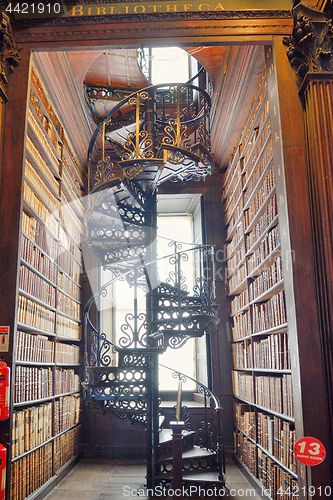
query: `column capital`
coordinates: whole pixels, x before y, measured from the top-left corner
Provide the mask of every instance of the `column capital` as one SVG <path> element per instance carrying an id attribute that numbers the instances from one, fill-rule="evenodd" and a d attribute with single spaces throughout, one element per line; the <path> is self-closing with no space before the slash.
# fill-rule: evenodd
<path id="1" fill-rule="evenodd" d="M 320 71 L 314 72 L 309 72 L 311 71 L 307 72 L 303 80 L 302 81 L 299 91 L 299 96 L 303 96 L 306 91 L 306 90 L 311 83 L 316 82 L 322 82 L 320 83 L 329 82 L 333 82 L 333 71 L 321 72 Z"/>
<path id="2" fill-rule="evenodd" d="M 332 19 L 325 14 L 325 12 L 308 6 L 306 2 L 300 2 L 293 8 L 294 24 L 292 34 L 284 38 L 283 42 L 287 47 L 287 55 L 291 65 L 295 70 L 300 79 L 300 84 L 308 73 L 326 73 L 333 72 L 333 26 Z"/>
<path id="3" fill-rule="evenodd" d="M 13 39 L 9 18 L 4 12 L 0 12 L 0 92 L 6 101 L 7 97 L 6 96 L 6 90 L 8 83 L 8 78 L 9 74 L 13 71 L 14 66 L 18 65 L 20 61 L 20 55 L 18 50 Z"/>

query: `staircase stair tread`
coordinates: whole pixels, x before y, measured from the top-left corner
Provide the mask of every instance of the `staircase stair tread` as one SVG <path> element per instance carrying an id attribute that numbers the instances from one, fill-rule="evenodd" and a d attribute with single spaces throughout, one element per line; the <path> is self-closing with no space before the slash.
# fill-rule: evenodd
<path id="1" fill-rule="evenodd" d="M 215 453 L 208 451 L 208 450 L 197 445 L 194 445 L 193 448 L 189 449 L 190 450 L 183 451 L 182 456 L 183 459 L 206 457 L 215 456 Z M 164 457 L 160 460 L 163 461 L 172 460 L 172 456 L 166 456 L 168 457 Z"/>
<path id="2" fill-rule="evenodd" d="M 168 442 L 172 442 L 172 430 L 170 429 L 162 429 L 160 432 L 159 436 L 159 440 L 160 444 L 163 444 Z M 189 431 L 185 429 L 182 432 L 182 436 L 185 437 L 196 434 L 195 433 L 195 431 Z"/>
<path id="3" fill-rule="evenodd" d="M 188 329 L 180 330 L 165 329 L 160 331 L 166 336 L 175 336 L 173 335 L 182 336 L 200 337 L 205 334 L 205 330 Z"/>
<path id="4" fill-rule="evenodd" d="M 201 320 L 208 321 L 216 321 L 219 319 L 214 316 L 210 314 L 206 313 L 202 313 L 198 314 L 194 313 L 195 314 L 189 314 L 188 316 L 182 317 L 183 321 L 188 321 L 193 320 L 191 321 Z M 159 319 L 153 320 L 152 319 L 151 324 L 162 324 L 165 322 L 173 323 L 177 323 L 179 322 L 179 318 L 161 318 Z M 186 310 L 185 310 L 185 312 L 191 312 Z M 177 312 L 177 308 L 175 307 L 176 312 Z"/>
<path id="5" fill-rule="evenodd" d="M 178 290 L 175 286 L 174 289 L 174 293 L 171 294 L 166 292 L 154 292 L 154 297 L 170 299 L 174 298 L 174 300 L 178 300 Z M 189 292 L 188 292 L 181 290 L 181 298 L 182 300 L 187 302 L 191 300 L 193 300 L 193 302 L 201 302 L 202 300 L 201 298 L 197 296 L 189 295 Z"/>
<path id="6" fill-rule="evenodd" d="M 174 313 L 179 311 L 179 308 L 177 304 L 172 304 L 167 306 L 165 305 L 153 307 L 152 310 L 155 311 L 162 312 L 170 315 Z M 181 305 L 180 310 L 183 314 L 185 312 L 190 314 L 192 312 L 196 313 L 198 310 L 200 313 L 202 306 L 201 302 L 197 304 L 190 304 L 192 305 L 187 304 Z M 174 319 L 172 318 L 166 318 L 169 319 Z"/>
<path id="7" fill-rule="evenodd" d="M 177 326 L 180 322 L 181 320 L 186 321 L 184 320 L 188 321 L 191 319 L 195 319 L 195 315 L 191 315 L 193 316 L 187 316 L 180 318 L 164 318 L 153 320 L 150 323 L 150 324 L 155 325 L 162 325 L 166 323 Z"/>
<path id="8" fill-rule="evenodd" d="M 169 283 L 165 282 L 161 282 L 159 286 L 163 288 L 165 288 L 172 292 L 177 293 L 179 292 L 179 288 Z M 181 295 L 186 296 L 190 295 L 189 294 L 189 291 L 181 289 L 180 291 Z M 171 295 L 166 292 L 158 292 L 156 293 L 161 293 L 167 296 L 169 296 Z"/>
<path id="9" fill-rule="evenodd" d="M 221 481 L 219 479 L 219 475 L 217 471 L 211 471 L 207 472 L 202 472 L 187 474 L 183 474 L 183 481 L 194 481 L 203 482 L 203 481 L 220 483 L 221 485 Z"/>
<path id="10" fill-rule="evenodd" d="M 219 480 L 219 473 L 216 471 L 207 471 L 203 472 L 198 472 L 190 473 L 186 474 L 186 473 L 182 475 L 183 482 L 195 482 L 202 483 L 206 482 L 211 485 L 214 484 L 218 485 L 222 487 L 224 486 L 224 481 Z M 166 474 L 164 475 L 159 475 L 156 479 L 163 479 L 167 478 L 172 479 L 172 474 Z"/>

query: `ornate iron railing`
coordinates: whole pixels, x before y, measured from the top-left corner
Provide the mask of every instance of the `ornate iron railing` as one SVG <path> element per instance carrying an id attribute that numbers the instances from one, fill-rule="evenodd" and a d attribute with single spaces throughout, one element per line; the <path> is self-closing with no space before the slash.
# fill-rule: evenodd
<path id="1" fill-rule="evenodd" d="M 118 103 L 98 125 L 91 140 L 88 152 L 88 165 L 90 188 L 92 190 L 120 175 L 120 179 L 132 179 L 149 167 L 156 167 L 159 171 L 159 183 L 163 179 L 182 180 L 190 178 L 199 179 L 211 173 L 213 166 L 210 139 L 210 96 L 202 89 L 190 83 L 181 84 L 177 83 L 170 85 L 155 85 L 135 92 Z M 98 140 L 102 151 L 102 158 L 95 160 L 94 154 Z M 110 156 L 105 157 L 106 143 L 111 151 Z"/>
<path id="2" fill-rule="evenodd" d="M 219 476 L 222 478 L 225 473 L 225 452 L 223 431 L 222 418 L 222 407 L 219 400 L 207 386 L 188 375 L 160 363 L 159 366 L 172 372 L 172 378 L 179 380 L 182 384 L 186 384 L 187 381 L 191 381 L 195 383 L 197 393 L 203 396 L 204 416 L 204 420 L 202 420 L 199 430 L 199 443 L 201 447 L 205 448 L 209 451 L 216 453 L 218 461 L 218 468 Z M 186 406 L 182 406 L 181 418 L 180 419 L 185 421 L 185 428 L 191 431 L 190 416 Z M 213 409 L 215 414 L 215 424 L 209 421 L 208 408 Z M 175 413 L 171 416 L 176 420 L 176 415 Z"/>
<path id="3" fill-rule="evenodd" d="M 173 247 L 175 251 L 152 262 L 145 262 L 143 258 L 140 266 L 134 266 L 121 274 L 117 274 L 98 290 L 87 303 L 84 310 L 84 331 L 86 362 L 88 366 L 106 366 L 103 360 L 106 355 L 109 360 L 110 352 L 106 351 L 104 341 L 107 337 L 96 337 L 100 330 L 94 323 L 91 318 L 91 310 L 93 303 L 96 307 L 96 325 L 100 324 L 100 316 L 103 309 L 103 301 L 107 296 L 111 299 L 114 292 L 114 284 L 123 282 L 132 296 L 132 303 L 131 310 L 128 303 L 123 317 L 123 321 L 118 330 L 124 335 L 118 336 L 118 345 L 123 348 L 131 348 L 164 347 L 179 348 L 186 342 L 189 337 L 209 332 L 218 321 L 215 300 L 215 278 L 214 247 L 203 245 L 187 245 L 186 249 L 178 242 L 170 240 L 169 245 Z M 149 292 L 150 288 L 156 310 L 155 318 L 148 324 L 145 312 L 145 304 L 140 305 L 139 295 Z M 150 272 L 157 264 L 158 270 L 158 278 L 153 287 L 150 277 Z M 185 278 L 184 265 L 193 273 L 192 284 Z M 90 338 L 88 346 L 88 334 Z"/>
<path id="4" fill-rule="evenodd" d="M 86 398 L 93 402 L 102 402 L 103 411 L 112 410 L 122 419 L 128 416 L 133 420 L 145 425 L 147 413 L 147 384 L 146 373 L 149 367 L 151 352 L 146 349 L 131 350 L 123 349 L 105 338 L 104 334 L 97 334 L 105 352 L 101 359 L 102 366 L 94 366 L 95 370 L 89 371 L 86 376 L 86 381 L 83 385 L 86 391 Z M 196 392 L 203 397 L 204 416 L 198 431 L 200 447 L 208 450 L 216 455 L 219 478 L 223 479 L 225 472 L 225 452 L 222 419 L 222 408 L 219 400 L 207 386 L 192 377 L 160 363 L 159 367 L 172 372 L 173 379 L 177 379 L 182 385 L 191 380 L 195 384 Z M 193 430 L 190 413 L 187 406 L 181 405 L 179 417 L 175 406 L 171 416 L 171 420 L 183 420 L 187 430 Z M 111 350 L 119 354 L 118 367 L 104 368 L 109 364 L 105 354 Z M 214 420 L 210 420 L 211 414 L 208 410 L 213 410 Z M 97 394 L 93 389 L 97 387 Z"/>

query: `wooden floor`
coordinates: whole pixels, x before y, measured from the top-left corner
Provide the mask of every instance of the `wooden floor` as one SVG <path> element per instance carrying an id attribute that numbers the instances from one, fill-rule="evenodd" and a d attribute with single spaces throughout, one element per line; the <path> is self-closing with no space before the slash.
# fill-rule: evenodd
<path id="1" fill-rule="evenodd" d="M 145 465 L 135 462 L 110 460 L 82 459 L 66 477 L 46 498 L 46 500 L 129 500 L 139 499 L 147 500 L 148 498 L 145 486 Z M 233 462 L 228 460 L 226 469 L 227 485 L 231 494 L 230 498 L 237 500 L 248 498 L 259 500 L 261 497 L 256 494 L 252 485 L 248 482 L 244 476 Z M 209 497 L 199 496 L 200 500 L 223 498 L 220 496 L 216 496 L 209 493 Z M 158 498 L 162 498 L 160 494 Z"/>

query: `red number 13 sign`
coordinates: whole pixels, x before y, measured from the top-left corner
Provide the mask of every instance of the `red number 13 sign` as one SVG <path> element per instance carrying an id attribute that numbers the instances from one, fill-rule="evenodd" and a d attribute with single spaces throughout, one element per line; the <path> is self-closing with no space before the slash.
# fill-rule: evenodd
<path id="1" fill-rule="evenodd" d="M 306 465 L 314 466 L 322 463 L 326 456 L 326 451 L 324 446 L 318 439 L 311 437 L 303 437 L 296 442 L 294 446 L 294 453 L 296 458 L 302 463 Z"/>

